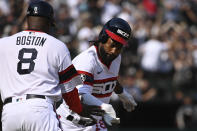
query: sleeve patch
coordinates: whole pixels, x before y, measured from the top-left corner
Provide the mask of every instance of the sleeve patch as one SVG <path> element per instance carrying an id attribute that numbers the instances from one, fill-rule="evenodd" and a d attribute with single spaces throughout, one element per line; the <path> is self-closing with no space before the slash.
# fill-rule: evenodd
<path id="1" fill-rule="evenodd" d="M 94 79 L 93 77 L 86 74 L 80 74 L 81 78 L 83 83 L 89 85 L 93 85 Z"/>

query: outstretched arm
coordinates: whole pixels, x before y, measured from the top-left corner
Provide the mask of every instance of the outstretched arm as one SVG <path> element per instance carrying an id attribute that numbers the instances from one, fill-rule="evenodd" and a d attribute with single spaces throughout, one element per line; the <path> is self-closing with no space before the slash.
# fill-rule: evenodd
<path id="1" fill-rule="evenodd" d="M 82 107 L 79 97 L 77 88 L 74 88 L 73 90 L 67 93 L 63 93 L 62 96 L 64 100 L 67 104 L 69 106 L 69 110 L 70 109 L 75 112 L 79 114 L 80 113 L 82 112 Z"/>
<path id="2" fill-rule="evenodd" d="M 111 126 L 113 125 L 111 124 L 118 124 L 120 123 L 120 119 L 118 118 L 116 118 L 116 113 L 112 106 L 112 105 L 104 103 L 92 95 L 88 93 L 84 93 L 80 95 L 82 96 L 82 101 L 84 104 L 93 105 L 100 106 L 103 111 L 104 109 L 104 113 L 103 118 L 106 123 Z"/>

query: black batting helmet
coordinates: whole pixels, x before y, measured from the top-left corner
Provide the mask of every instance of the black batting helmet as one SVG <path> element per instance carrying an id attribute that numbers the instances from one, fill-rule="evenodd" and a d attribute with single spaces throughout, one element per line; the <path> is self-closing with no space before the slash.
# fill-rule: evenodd
<path id="1" fill-rule="evenodd" d="M 106 43 L 109 37 L 115 41 L 124 45 L 126 45 L 128 40 L 129 40 L 130 37 L 132 32 L 130 25 L 124 20 L 120 18 L 113 18 L 107 22 L 103 27 L 103 28 L 100 33 L 98 38 L 100 42 L 105 43 Z"/>
<path id="2" fill-rule="evenodd" d="M 53 26 L 54 24 L 54 14 L 53 7 L 48 3 L 44 1 L 36 0 L 34 1 L 32 1 L 29 5 L 27 12 L 27 16 L 35 16 L 48 18 L 51 22 Z"/>

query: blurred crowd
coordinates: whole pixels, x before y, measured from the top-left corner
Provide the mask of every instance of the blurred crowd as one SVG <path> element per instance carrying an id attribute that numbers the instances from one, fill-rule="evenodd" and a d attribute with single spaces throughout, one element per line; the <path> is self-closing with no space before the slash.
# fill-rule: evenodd
<path id="1" fill-rule="evenodd" d="M 92 45 L 92 40 L 96 40 L 103 24 L 113 17 L 119 17 L 124 19 L 129 22 L 133 30 L 132 36 L 133 36 L 128 45 L 122 53 L 122 61 L 119 79 L 123 85 L 135 98 L 138 102 L 149 102 L 174 101 L 182 103 L 189 97 L 195 105 L 197 101 L 197 21 L 197 0 L 44 0 L 51 3 L 55 11 L 55 17 L 56 27 L 50 31 L 57 38 L 65 42 L 70 50 L 72 59 L 79 53 Z M 25 15 L 28 3 L 32 0 L 0 0 L 0 37 L 5 37 L 26 29 Z"/>
<path id="2" fill-rule="evenodd" d="M 120 79 L 123 85 L 135 96 L 138 101 L 158 101 L 162 100 L 167 101 L 176 100 L 180 101 L 186 96 L 191 96 L 193 100 L 197 100 L 196 86 L 197 50 L 197 0 L 71 0 L 45 0 L 51 3 L 55 11 L 55 17 L 56 27 L 51 31 L 53 35 L 67 44 L 67 45 L 70 50 L 72 58 L 82 51 L 92 45 L 91 40 L 96 40 L 103 24 L 113 17 L 119 17 L 128 21 L 133 30 L 133 39 L 129 40 L 129 45 L 125 48 L 122 54 L 122 63 L 120 73 Z M 32 0 L 0 0 L 0 37 L 5 37 L 16 33 L 27 28 L 26 27 L 25 14 L 27 9 L 27 5 Z"/>

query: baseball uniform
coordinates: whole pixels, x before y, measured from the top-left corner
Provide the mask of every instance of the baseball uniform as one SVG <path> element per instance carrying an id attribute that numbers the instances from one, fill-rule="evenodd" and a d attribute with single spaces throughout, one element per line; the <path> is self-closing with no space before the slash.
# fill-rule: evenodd
<path id="1" fill-rule="evenodd" d="M 97 46 L 91 46 L 91 47 L 80 54 L 74 58 L 73 63 L 79 74 L 81 74 L 81 79 L 82 77 L 83 84 L 77 86 L 80 95 L 81 94 L 85 93 L 89 93 L 91 94 L 104 103 L 109 103 L 110 99 L 110 97 L 116 85 L 116 81 L 117 79 L 120 66 L 121 59 L 121 55 L 119 55 L 115 60 L 114 59 L 110 65 L 111 66 L 106 66 L 98 56 Z M 95 116 L 94 116 L 97 120 L 97 124 L 92 126 L 84 127 L 80 125 L 75 124 L 65 119 L 67 117 L 61 117 L 60 119 L 61 125 L 62 123 L 63 130 L 76 131 L 101 131 L 106 131 L 107 129 L 101 117 Z M 66 116 L 65 107 L 63 103 L 57 110 L 57 113 L 61 116 Z"/>
<path id="2" fill-rule="evenodd" d="M 61 130 L 59 126 L 59 122 L 54 111 L 54 107 L 53 106 L 55 101 L 58 100 L 62 93 L 70 92 L 74 90 L 76 85 L 80 82 L 77 72 L 72 64 L 69 51 L 64 43 L 51 36 L 46 33 L 37 31 L 29 30 L 25 30 L 14 35 L 0 39 L 0 79 L 1 77 L 0 88 L 1 98 L 4 104 L 2 114 L 2 127 L 3 131 L 14 131 L 18 130 L 23 131 L 57 131 Z"/>

